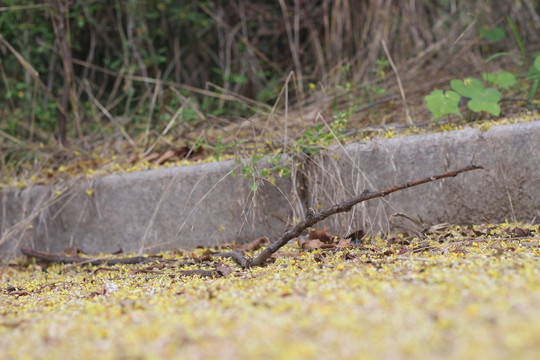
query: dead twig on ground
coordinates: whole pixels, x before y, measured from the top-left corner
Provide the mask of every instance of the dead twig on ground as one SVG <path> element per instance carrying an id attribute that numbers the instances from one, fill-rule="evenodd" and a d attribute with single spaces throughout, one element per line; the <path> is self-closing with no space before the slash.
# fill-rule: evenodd
<path id="1" fill-rule="evenodd" d="M 308 209 L 305 219 L 286 232 L 276 241 L 267 246 L 257 257 L 253 258 L 244 256 L 241 252 L 236 251 L 214 254 L 215 257 L 230 258 L 243 268 L 247 268 L 251 267 L 264 265 L 270 257 L 291 240 L 299 236 L 304 230 L 329 217 L 336 214 L 350 211 L 356 205 L 362 202 L 373 199 L 382 197 L 401 190 L 445 178 L 454 177 L 461 173 L 479 169 L 483 169 L 483 167 L 475 165 L 471 165 L 439 175 L 435 175 L 425 178 L 377 191 L 364 190 L 362 194 L 338 204 L 332 206 L 317 213 L 312 209 Z M 139 264 L 153 261 L 153 259 L 145 257 L 136 257 L 116 259 L 88 259 L 77 257 L 58 255 L 36 250 L 26 246 L 21 246 L 21 252 L 25 255 L 49 262 L 69 264 L 73 263 L 91 265 Z M 227 269 L 227 274 L 220 273 L 220 269 L 215 269 L 203 274 L 197 271 L 190 270 L 186 272 L 181 272 L 180 275 L 191 275 L 198 274 L 202 276 L 227 276 L 231 269 Z M 257 246 L 261 246 L 266 238 L 256 239 Z"/>
<path id="2" fill-rule="evenodd" d="M 340 213 L 350 211 L 356 205 L 362 202 L 376 198 L 383 197 L 391 193 L 426 183 L 438 180 L 445 178 L 454 177 L 461 173 L 479 169 L 483 169 L 483 167 L 475 165 L 470 165 L 465 167 L 439 175 L 436 175 L 377 191 L 364 190 L 362 194 L 338 204 L 334 205 L 319 212 L 316 212 L 312 209 L 308 209 L 305 219 L 283 234 L 279 239 L 268 246 L 255 258 L 247 258 L 243 255 L 237 252 L 227 252 L 214 255 L 215 256 L 231 258 L 239 265 L 243 268 L 258 266 L 265 264 L 268 258 L 293 239 L 299 236 L 303 231 L 330 216 Z"/>
<path id="3" fill-rule="evenodd" d="M 73 264 L 82 265 L 101 266 L 93 272 L 94 274 L 100 271 L 116 271 L 119 269 L 107 268 L 105 266 L 117 265 L 140 264 L 158 261 L 157 259 L 141 256 L 125 258 L 118 258 L 106 259 L 102 258 L 94 259 L 59 255 L 41 251 L 25 246 L 21 246 L 21 252 L 25 255 L 49 263 Z M 176 272 L 172 277 L 181 276 L 193 276 L 210 277 L 214 278 L 219 277 L 226 277 L 233 272 L 232 268 L 219 264 L 215 268 L 206 270 L 202 269 L 186 270 Z M 142 273 L 161 274 L 162 271 L 154 269 L 155 265 L 152 265 L 144 269 L 135 270 L 134 273 Z M 165 262 L 178 262 L 175 260 L 171 260 L 159 259 L 159 262 L 162 266 Z M 179 262 L 176 266 L 191 264 L 188 262 Z"/>
<path id="4" fill-rule="evenodd" d="M 141 256 L 127 258 L 105 259 L 91 259 L 76 257 L 58 255 L 37 250 L 31 248 L 26 246 L 21 246 L 21 252 L 25 255 L 44 261 L 54 263 L 70 264 L 74 263 L 82 265 L 103 265 L 130 264 L 137 264 L 155 261 L 154 259 Z"/>

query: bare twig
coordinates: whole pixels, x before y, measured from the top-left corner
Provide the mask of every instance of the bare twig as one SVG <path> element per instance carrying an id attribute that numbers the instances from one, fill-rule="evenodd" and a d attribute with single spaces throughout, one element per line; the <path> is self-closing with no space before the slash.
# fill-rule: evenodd
<path id="1" fill-rule="evenodd" d="M 277 240 L 264 249 L 256 258 L 249 259 L 237 252 L 230 252 L 218 254 L 216 256 L 232 258 L 238 265 L 244 268 L 263 265 L 268 258 L 291 240 L 299 236 L 302 232 L 308 228 L 332 215 L 350 211 L 352 207 L 362 202 L 376 198 L 383 197 L 389 194 L 415 186 L 445 178 L 454 177 L 461 173 L 479 169 L 483 169 L 483 167 L 475 165 L 471 165 L 439 175 L 436 175 L 377 191 L 366 190 L 360 195 L 325 209 L 319 212 L 309 209 L 307 213 L 306 218 L 284 234 Z"/>
<path id="2" fill-rule="evenodd" d="M 24 255 L 36 258 L 43 261 L 55 263 L 70 264 L 74 263 L 84 265 L 104 265 L 127 264 L 136 264 L 154 261 L 153 259 L 141 256 L 127 258 L 105 259 L 89 259 L 77 257 L 65 256 L 39 251 L 26 246 L 21 246 L 21 251 Z"/>
<path id="3" fill-rule="evenodd" d="M 103 266 L 135 264 L 139 264 L 151 262 L 155 262 L 156 260 L 147 257 L 141 256 L 125 258 L 118 258 L 106 259 L 102 258 L 94 259 L 87 259 L 78 257 L 64 256 L 41 251 L 28 247 L 22 245 L 21 251 L 24 255 L 38 259 L 49 263 L 72 264 L 98 266 Z M 193 276 L 198 275 L 202 277 L 209 277 L 213 278 L 220 277 L 227 277 L 232 271 L 228 266 L 219 265 L 214 269 L 206 270 L 202 269 L 186 270 L 177 272 L 174 276 Z M 150 268 L 135 270 L 134 273 L 148 273 L 161 274 L 162 272 L 158 270 L 154 270 Z M 94 273 L 105 270 L 110 271 L 116 271 L 117 269 L 101 267 L 94 271 Z M 185 263 L 179 263 L 178 265 L 187 264 Z M 167 261 L 162 259 L 160 262 Z"/>

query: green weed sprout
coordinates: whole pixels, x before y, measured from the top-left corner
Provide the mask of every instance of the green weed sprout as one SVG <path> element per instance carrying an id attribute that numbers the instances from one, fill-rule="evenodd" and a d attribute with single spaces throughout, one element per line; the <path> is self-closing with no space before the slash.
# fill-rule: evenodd
<path id="1" fill-rule="evenodd" d="M 460 95 L 453 91 L 448 91 L 444 94 L 442 90 L 434 90 L 431 94 L 425 97 L 425 100 L 428 108 L 431 112 L 435 118 L 435 122 L 438 123 L 438 120 L 443 117 L 450 114 L 455 114 L 461 117 L 463 117 L 459 110 L 458 106 L 460 99 Z"/>
<path id="2" fill-rule="evenodd" d="M 458 79 L 451 80 L 450 85 L 453 91 L 435 90 L 424 98 L 427 106 L 437 123 L 440 118 L 452 114 L 462 117 L 458 107 L 462 96 L 467 100 L 468 109 L 477 113 L 483 111 L 499 117 L 501 110 L 499 103 L 502 96 L 499 90 L 508 91 L 515 89 L 522 89 L 514 74 L 506 71 L 500 71 L 496 73 L 483 73 L 484 83 L 490 86 L 485 88 L 481 80 L 473 77 L 469 77 L 462 80 Z M 486 59 L 486 63 L 500 56 L 510 56 L 519 57 L 521 65 L 532 62 L 526 75 L 524 75 L 525 69 L 521 69 L 519 77 L 532 83 L 526 91 L 528 100 L 531 101 L 537 93 L 540 86 L 540 52 L 536 53 L 534 57 L 527 57 L 523 42 L 514 23 L 508 18 L 508 22 L 520 51 L 520 55 L 503 52 L 495 54 Z M 507 35 L 501 27 L 485 28 L 479 30 L 479 36 L 489 43 L 495 43 L 503 40 Z"/>
<path id="3" fill-rule="evenodd" d="M 466 98 L 470 99 L 467 104 L 470 110 L 477 112 L 485 111 L 496 116 L 500 116 L 501 109 L 498 103 L 501 98 L 501 94 L 496 88 L 485 88 L 480 80 L 472 77 L 470 77 L 463 80 L 456 80 L 458 79 L 451 80 L 450 85 L 456 92 Z"/>
<path id="4" fill-rule="evenodd" d="M 462 117 L 458 107 L 461 97 L 468 99 L 467 105 L 470 110 L 477 113 L 483 111 L 496 116 L 500 115 L 501 109 L 499 103 L 502 94 L 496 89 L 491 87 L 485 88 L 480 79 L 469 77 L 462 80 L 458 79 L 451 80 L 450 85 L 453 91 L 450 90 L 445 93 L 441 90 L 435 90 L 425 98 L 428 109 L 432 112 L 436 123 L 441 118 L 450 114 L 455 114 Z M 515 84 L 515 78 L 512 74 L 505 72 L 501 72 L 496 74 L 484 74 L 484 79 L 487 81 L 506 89 Z"/>
<path id="5" fill-rule="evenodd" d="M 227 144 L 223 144 L 222 142 L 224 138 L 224 136 L 220 136 L 217 141 L 217 144 L 214 146 L 207 144 L 202 144 L 203 147 L 206 148 L 210 149 L 214 151 L 214 157 L 216 161 L 220 161 L 221 154 L 226 150 L 230 148 L 232 148 L 238 145 L 239 144 L 247 142 L 248 141 L 243 139 L 239 140 L 236 140 Z"/>

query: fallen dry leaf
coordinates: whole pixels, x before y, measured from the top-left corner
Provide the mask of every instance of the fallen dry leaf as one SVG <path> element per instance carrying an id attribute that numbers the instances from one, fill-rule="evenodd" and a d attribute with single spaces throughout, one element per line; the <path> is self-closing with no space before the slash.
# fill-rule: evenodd
<path id="1" fill-rule="evenodd" d="M 253 251 L 258 250 L 261 246 L 266 245 L 270 243 L 269 239 L 265 237 L 261 237 L 259 238 L 245 244 L 243 244 L 238 246 L 234 246 L 234 249 L 240 252 Z"/>
<path id="2" fill-rule="evenodd" d="M 313 240 L 309 240 L 302 243 L 301 246 L 303 250 L 310 251 L 320 248 L 324 245 L 324 243 L 317 239 Z"/>
<path id="3" fill-rule="evenodd" d="M 157 158 L 156 162 L 158 165 L 162 165 L 165 162 L 176 156 L 176 152 L 170 149 L 166 151 Z"/>
<path id="4" fill-rule="evenodd" d="M 139 163 L 147 162 L 151 162 L 154 160 L 158 159 L 161 155 L 161 153 L 157 152 L 153 152 L 145 156 L 141 161 L 140 159 Z"/>
<path id="5" fill-rule="evenodd" d="M 390 246 L 391 245 L 409 245 L 410 243 L 409 241 L 400 237 L 392 237 L 387 240 L 387 244 Z"/>
<path id="6" fill-rule="evenodd" d="M 335 248 L 336 246 L 335 244 L 331 243 L 330 244 L 324 243 L 317 239 L 313 240 L 309 240 L 300 242 L 299 243 L 303 250 L 310 251 L 317 249 L 326 249 Z"/>
<path id="7" fill-rule="evenodd" d="M 531 233 L 529 229 L 525 229 L 517 227 L 516 227 L 510 231 L 516 237 L 530 237 L 531 235 Z"/>
<path id="8" fill-rule="evenodd" d="M 84 254 L 84 252 L 80 249 L 74 246 L 72 246 L 64 250 L 64 254 L 65 254 L 70 257 L 78 257 L 79 254 Z"/>
<path id="9" fill-rule="evenodd" d="M 150 265 L 143 269 L 148 270 L 159 270 L 163 269 L 166 264 L 165 262 L 157 262 Z"/>
<path id="10" fill-rule="evenodd" d="M 226 265 L 220 265 L 216 267 L 216 272 L 222 276 L 223 277 L 228 277 L 234 270 L 235 269 L 231 267 Z"/>
<path id="11" fill-rule="evenodd" d="M 346 238 L 348 239 L 340 238 L 337 243 L 336 247 L 341 248 L 347 247 L 351 242 L 352 238 Z"/>
<path id="12" fill-rule="evenodd" d="M 309 240 L 319 240 L 324 243 L 330 243 L 332 242 L 332 238 L 328 235 L 327 236 L 327 232 L 330 228 L 329 227 L 325 227 L 325 228 L 319 230 L 315 229 L 310 231 L 309 234 Z"/>

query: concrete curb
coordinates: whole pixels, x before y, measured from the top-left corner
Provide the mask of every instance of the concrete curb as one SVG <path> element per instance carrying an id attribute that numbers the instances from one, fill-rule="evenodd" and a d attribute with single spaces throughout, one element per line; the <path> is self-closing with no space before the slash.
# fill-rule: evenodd
<path id="1" fill-rule="evenodd" d="M 471 128 L 457 131 L 400 137 L 348 145 L 344 148 L 333 148 L 332 152 L 314 159 L 307 169 L 309 203 L 311 207 L 327 206 L 360 193 L 365 189 L 380 189 L 456 169 L 473 163 L 486 168 L 451 178 L 423 185 L 395 193 L 382 200 L 375 200 L 358 205 L 351 214 L 339 214 L 321 225 L 331 226 L 336 233 L 348 233 L 361 229 L 374 232 L 389 231 L 390 214 L 403 213 L 415 218 L 419 216 L 429 225 L 447 222 L 452 223 L 503 222 L 507 220 L 540 221 L 540 121 L 509 125 L 494 126 L 486 132 Z"/>
<path id="2" fill-rule="evenodd" d="M 245 242 L 262 235 L 273 236 L 282 232 L 286 225 L 277 218 L 286 218 L 290 208 L 287 198 L 291 195 L 291 181 L 279 179 L 275 187 L 265 182 L 261 184 L 255 196 L 250 191 L 249 182 L 241 176 L 233 177 L 232 170 L 241 173 L 232 160 L 223 162 L 105 176 L 94 181 L 82 181 L 73 183 L 57 195 L 52 187 L 36 186 L 24 190 L 10 189 L 0 194 L 1 213 L 0 226 L 2 237 L 6 238 L 0 249 L 2 257 L 16 254 L 20 245 L 26 245 L 44 251 L 59 252 L 73 245 L 89 253 L 111 253 L 121 250 L 125 252 L 154 252 L 166 249 L 191 248 L 198 246 L 209 246 L 232 241 Z M 87 189 L 92 189 L 91 195 L 87 194 Z"/>
<path id="3" fill-rule="evenodd" d="M 351 214 L 341 214 L 326 221 L 334 233 L 342 234 L 360 229 L 376 232 L 389 230 L 388 220 L 393 213 L 400 212 L 414 217 L 420 215 L 428 225 L 442 222 L 465 223 L 512 220 L 540 221 L 540 121 L 519 124 L 495 126 L 485 132 L 472 129 L 371 141 L 333 148 L 303 164 L 305 189 L 297 192 L 296 179 L 278 179 L 276 186 L 263 182 L 254 197 L 249 188 L 249 181 L 240 175 L 232 176 L 231 171 L 242 172 L 233 161 L 105 176 L 95 180 L 74 182 L 57 195 L 54 187 L 34 186 L 23 190 L 7 189 L 0 192 L 0 258 L 8 258 L 17 254 L 21 244 L 45 251 L 59 252 L 73 245 L 89 253 L 134 252 L 154 252 L 166 249 L 191 248 L 235 241 L 241 243 L 262 236 L 274 238 L 282 234 L 286 227 L 284 219 L 303 216 L 305 204 L 313 207 L 326 206 L 345 200 L 367 189 L 379 189 L 454 169 L 473 163 L 483 165 L 485 169 L 398 192 L 383 200 L 375 200 L 356 206 Z M 305 194 L 302 200 L 297 193 Z"/>

